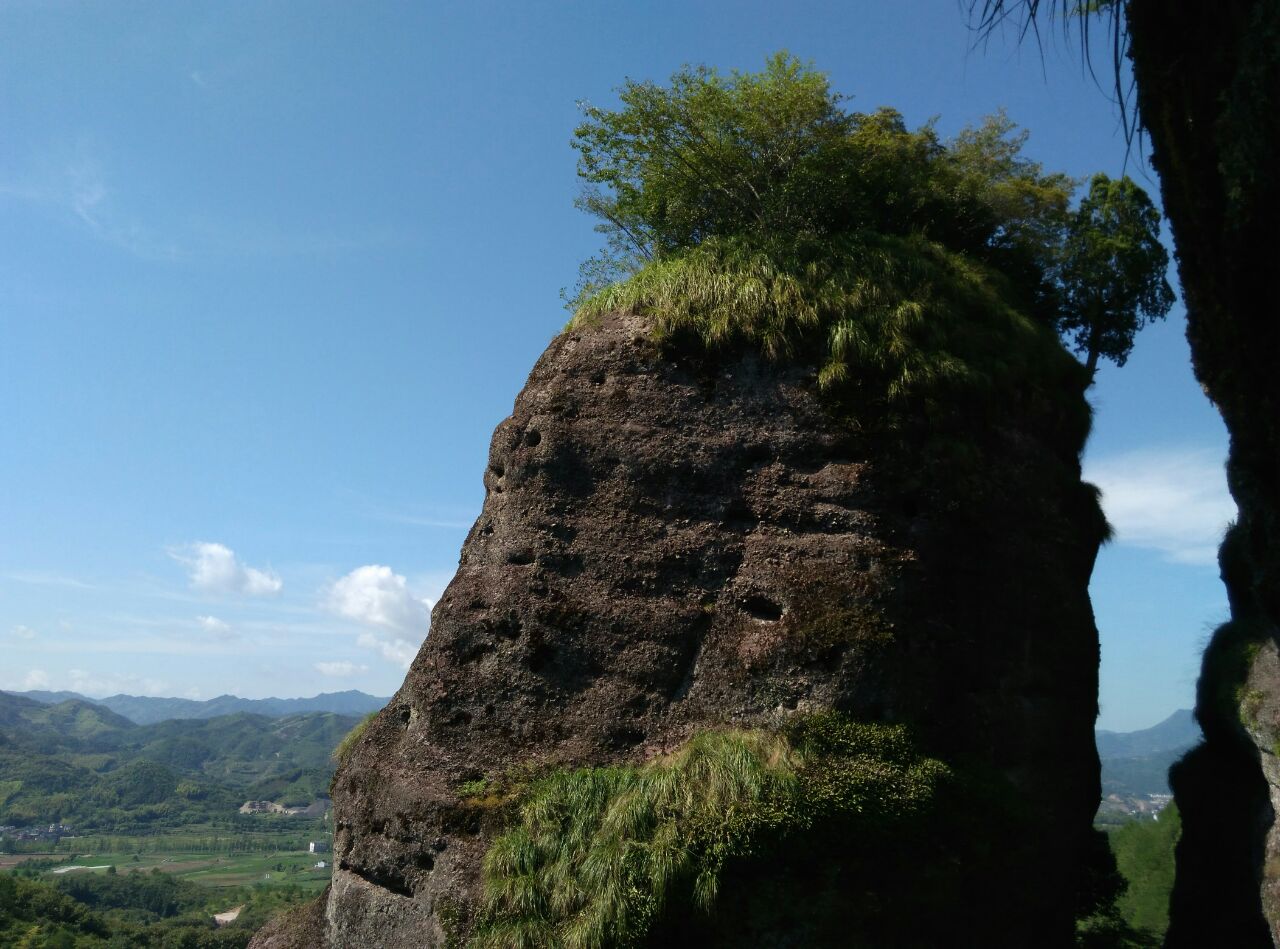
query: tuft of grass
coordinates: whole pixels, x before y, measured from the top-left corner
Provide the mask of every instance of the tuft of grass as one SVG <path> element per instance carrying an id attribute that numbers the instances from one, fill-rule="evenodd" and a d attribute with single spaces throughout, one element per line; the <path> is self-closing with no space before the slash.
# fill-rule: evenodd
<path id="1" fill-rule="evenodd" d="M 472 798 L 483 797 L 489 789 L 490 785 L 490 781 L 485 778 L 478 779 L 464 782 L 458 786 L 458 796 L 466 798 Z"/>
<path id="2" fill-rule="evenodd" d="M 517 824 L 494 841 L 483 861 L 484 905 L 473 949 L 556 947 L 575 949 L 634 945 L 642 939 L 670 902 L 688 903 L 706 912 L 714 906 L 725 866 L 830 818 L 876 823 L 905 819 L 925 807 L 949 772 L 941 763 L 918 756 L 903 728 L 857 723 L 836 715 L 807 716 L 786 732 L 720 730 L 698 733 L 675 753 L 642 765 L 561 770 L 542 777 L 528 788 Z"/>
<path id="3" fill-rule="evenodd" d="M 843 236 L 770 242 L 746 237 L 708 239 L 697 246 L 652 260 L 628 279 L 601 290 L 581 304 L 572 325 L 586 325 L 613 311 L 649 314 L 659 341 L 690 334 L 709 350 L 745 344 L 774 360 L 803 360 L 816 365 L 821 390 L 902 410 L 922 404 L 1007 397 L 1010 392 L 1079 402 L 1086 381 L 1053 332 L 1010 306 L 1003 278 L 992 269 L 921 235 L 890 235 L 866 231 Z"/>
<path id="4" fill-rule="evenodd" d="M 345 735 L 331 754 L 332 759 L 339 765 L 344 764 L 362 735 L 378 713 L 374 712 L 368 715 Z"/>

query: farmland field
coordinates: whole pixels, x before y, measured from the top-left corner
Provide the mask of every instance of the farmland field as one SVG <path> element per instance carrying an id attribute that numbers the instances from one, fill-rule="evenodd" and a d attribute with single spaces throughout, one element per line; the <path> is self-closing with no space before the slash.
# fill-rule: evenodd
<path id="1" fill-rule="evenodd" d="M 320 892 L 329 881 L 328 854 L 311 854 L 306 848 L 307 840 L 328 840 L 322 832 L 308 836 L 290 832 L 282 834 L 263 833 L 236 837 L 186 834 L 76 839 L 63 839 L 55 853 L 0 855 L 0 869 L 7 869 L 24 861 L 39 861 L 41 865 L 57 861 L 58 865 L 45 867 L 40 875 L 52 877 L 72 873 L 106 873 L 109 866 L 119 873 L 157 870 L 208 887 L 258 886 L 263 887 L 294 886 L 309 892 Z M 314 865 L 322 859 L 327 865 L 321 869 Z M 102 850 L 93 845 L 110 844 Z"/>

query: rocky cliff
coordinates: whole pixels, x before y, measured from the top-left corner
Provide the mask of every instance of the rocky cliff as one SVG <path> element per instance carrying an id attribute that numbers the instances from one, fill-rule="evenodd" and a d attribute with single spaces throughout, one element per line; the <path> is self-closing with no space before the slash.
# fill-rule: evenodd
<path id="1" fill-rule="evenodd" d="M 699 839 L 717 842 L 718 897 L 645 894 L 647 939 L 654 945 L 846 945 L 856 934 L 902 944 L 1072 945 L 1075 916 L 1088 901 L 1091 821 L 1100 793 L 1093 737 L 1098 646 L 1086 585 L 1105 529 L 1093 491 L 1079 481 L 1078 451 L 1084 435 L 1020 392 L 968 414 L 965 443 L 933 445 L 927 412 L 907 431 L 872 426 L 819 394 L 812 370 L 737 351 L 710 356 L 696 346 L 658 345 L 639 316 L 612 316 L 554 339 L 491 442 L 484 507 L 462 550 L 458 572 L 434 611 L 432 630 L 398 693 L 369 726 L 334 779 L 335 872 L 323 902 L 259 935 L 255 945 L 428 946 L 559 944 L 545 893 L 529 897 L 537 924 L 526 941 L 489 934 L 483 876 L 497 874 L 494 843 L 522 820 L 521 804 L 552 775 L 620 782 L 648 767 L 675 771 L 697 758 L 699 737 L 732 729 L 776 771 L 793 759 L 802 775 L 842 775 L 840 787 L 870 789 L 824 809 L 803 795 L 800 815 L 777 808 L 746 832 L 724 832 L 714 806 L 700 810 Z M 907 775 L 929 775 L 940 793 L 875 825 L 863 819 L 907 786 Z M 795 735 L 834 712 L 844 724 L 827 745 Z M 838 746 L 842 765 L 824 771 L 813 763 Z"/>
<path id="2" fill-rule="evenodd" d="M 1280 670 L 1276 648 L 1280 630 L 1280 348 L 1272 274 L 1280 254 L 1280 181 L 1273 169 L 1280 144 L 1280 6 L 1275 0 L 1196 1 L 1174 4 L 1134 0 L 1126 8 L 1140 113 L 1152 144 L 1152 162 L 1160 176 L 1164 207 L 1174 234 L 1195 373 L 1222 414 L 1231 438 L 1227 477 L 1240 514 L 1219 555 L 1232 609 L 1232 620 L 1217 631 L 1205 654 L 1195 710 L 1206 740 L 1170 773 L 1183 825 L 1168 940 L 1171 946 L 1280 944 L 1280 725 Z"/>

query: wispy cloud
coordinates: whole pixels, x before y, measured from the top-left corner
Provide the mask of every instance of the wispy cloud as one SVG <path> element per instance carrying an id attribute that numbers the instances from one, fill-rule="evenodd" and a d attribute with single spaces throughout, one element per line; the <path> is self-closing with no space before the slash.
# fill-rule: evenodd
<path id="1" fill-rule="evenodd" d="M 0 197 L 53 208 L 67 215 L 85 228 L 96 238 L 134 256 L 151 260 L 171 260 L 180 256 L 176 246 L 159 238 L 124 210 L 99 161 L 82 154 L 69 161 L 48 163 L 45 169 L 30 180 L 0 183 Z"/>
<path id="2" fill-rule="evenodd" d="M 369 633 L 362 633 L 357 639 L 357 644 L 364 648 L 370 649 L 378 653 L 386 660 L 407 669 L 415 657 L 420 646 L 400 637 L 390 638 L 385 638 Z"/>
<path id="3" fill-rule="evenodd" d="M 231 549 L 220 543 L 197 542 L 169 550 L 170 557 L 188 567 L 192 589 L 213 594 L 237 594 L 256 596 L 276 594 L 283 588 L 283 581 L 273 572 L 248 566 L 240 562 Z"/>
<path id="4" fill-rule="evenodd" d="M 123 693 L 150 696 L 161 696 L 173 694 L 171 684 L 163 680 L 141 675 L 127 674 L 106 674 L 87 671 L 73 668 L 68 671 L 69 690 L 96 697 Z"/>
<path id="5" fill-rule="evenodd" d="M 1170 562 L 1197 565 L 1213 565 L 1216 560 L 1216 550 L 1225 529 L 1236 514 L 1235 504 L 1228 493 L 1221 454 L 1202 448 L 1170 447 L 1139 450 L 1087 461 L 1084 476 L 1102 489 L 1102 504 L 1107 517 L 1115 529 L 1117 543 L 1155 550 Z"/>
<path id="6" fill-rule="evenodd" d="M 322 661 L 314 664 L 315 668 L 323 675 L 331 677 L 347 677 L 368 671 L 368 666 L 347 661 Z"/>
<path id="7" fill-rule="evenodd" d="M 33 641 L 31 649 L 47 655 L 64 657 L 65 662 L 83 661 L 84 657 L 93 656 L 113 657 L 126 654 L 147 657 L 167 655 L 176 656 L 233 656 L 262 651 L 268 647 L 260 641 L 224 639 L 208 636 L 175 635 L 170 629 L 160 634 L 150 634 L 144 631 L 134 632 L 111 632 L 91 637 L 76 638 L 44 637 Z"/>
<path id="8" fill-rule="evenodd" d="M 236 634 L 228 622 L 211 615 L 202 615 L 197 617 L 197 622 L 202 630 L 216 638 L 226 640 L 236 638 Z"/>
<path id="9" fill-rule="evenodd" d="M 19 624 L 14 626 L 11 631 L 12 635 L 17 638 L 27 640 L 35 639 L 37 634 L 34 630 L 27 626 Z"/>
<path id="10" fill-rule="evenodd" d="M 4 574 L 4 579 L 23 584 L 34 585 L 57 586 L 85 590 L 91 590 L 100 589 L 96 585 L 85 582 L 73 577 L 38 571 L 18 571 Z"/>
<path id="11" fill-rule="evenodd" d="M 246 209 L 228 216 L 226 202 L 210 201 L 194 204 L 191 192 L 163 195 L 162 212 L 144 211 L 129 177 L 103 160 L 104 151 L 90 142 L 81 143 L 37 158 L 29 168 L 0 183 L 0 199 L 46 208 L 104 244 L 141 259 L 160 262 L 186 261 L 209 257 L 247 259 L 329 258 L 405 245 L 414 239 L 408 232 L 364 220 L 331 222 L 302 217 L 281 223 Z M 206 92 L 218 86 L 222 70 L 201 68 L 188 72 L 189 81 Z"/>
<path id="12" fill-rule="evenodd" d="M 467 530 L 475 523 L 477 509 L 462 509 L 449 505 L 417 504 L 400 505 L 387 503 L 358 490 L 343 489 L 340 494 L 363 509 L 366 515 L 379 521 L 434 529 Z"/>

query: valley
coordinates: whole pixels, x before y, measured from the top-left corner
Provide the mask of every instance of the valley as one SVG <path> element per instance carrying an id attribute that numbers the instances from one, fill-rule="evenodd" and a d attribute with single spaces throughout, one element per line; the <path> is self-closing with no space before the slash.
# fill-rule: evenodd
<path id="1" fill-rule="evenodd" d="M 189 717 L 148 720 L 175 700 L 122 697 L 128 715 L 113 710 L 108 701 L 47 692 L 31 696 L 0 693 L 0 945 L 39 935 L 38 945 L 245 946 L 253 931 L 278 911 L 318 895 L 329 883 L 331 838 L 328 792 L 337 744 L 364 718 L 341 711 L 366 711 L 383 700 L 358 692 L 306 700 L 258 700 L 244 710 L 232 696 L 216 700 L 230 714 L 196 715 L 203 710 L 177 706 Z"/>
<path id="2" fill-rule="evenodd" d="M 305 700 L 257 700 L 252 713 L 231 696 L 216 701 L 230 713 L 208 716 L 178 700 L 117 697 L 115 702 L 59 693 L 0 694 L 0 943 L 35 931 L 51 938 L 47 944 L 106 945 L 123 938 L 129 945 L 241 947 L 270 916 L 319 895 L 330 884 L 332 834 L 328 792 L 338 745 L 365 717 L 340 711 L 365 708 L 382 700 L 356 692 Z M 1169 847 L 1159 841 L 1177 829 L 1139 831 L 1134 818 L 1151 823 L 1152 805 L 1167 789 L 1165 768 L 1200 737 L 1185 709 L 1150 729 L 1129 733 L 1098 732 L 1097 741 L 1103 764 L 1103 798 L 1096 824 L 1109 830 L 1123 872 L 1134 879 L 1129 898 L 1136 919 L 1167 899 L 1164 879 Z M 149 720 L 166 709 L 183 711 L 189 717 Z M 69 934 L 76 942 L 56 943 L 57 933 Z"/>

